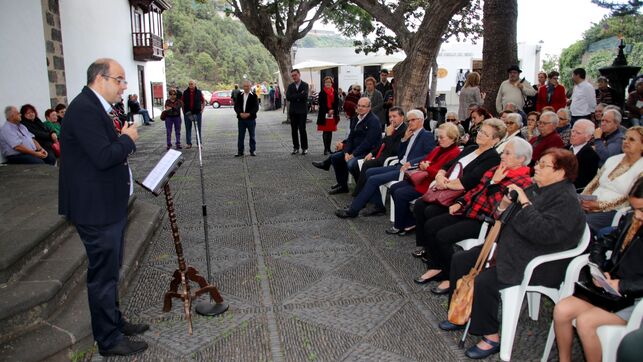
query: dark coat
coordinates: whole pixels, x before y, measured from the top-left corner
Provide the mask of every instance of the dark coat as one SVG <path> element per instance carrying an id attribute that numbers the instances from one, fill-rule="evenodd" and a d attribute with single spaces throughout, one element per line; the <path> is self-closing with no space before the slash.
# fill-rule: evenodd
<path id="1" fill-rule="evenodd" d="M 358 123 L 358 118 L 354 116 L 351 120 L 351 131 L 344 143 L 344 152 L 352 155 L 357 158 L 363 158 L 368 153 L 376 149 L 380 143 L 381 139 L 381 127 L 378 119 L 370 111 L 363 120 Z"/>
<path id="2" fill-rule="evenodd" d="M 301 81 L 298 91 L 294 82 L 288 85 L 286 93 L 286 98 L 289 103 L 289 113 L 296 114 L 308 114 L 308 101 L 309 87 L 307 83 L 303 81 Z"/>
<path id="3" fill-rule="evenodd" d="M 412 146 L 408 156 L 407 162 L 414 166 L 416 165 L 430 153 L 436 145 L 435 140 L 433 133 L 422 128 L 418 134 Z M 398 153 L 398 159 L 402 160 L 406 152 L 410 139 L 406 141 L 401 142 Z"/>
<path id="4" fill-rule="evenodd" d="M 202 114 L 202 107 L 204 99 L 201 90 L 195 88 L 194 100 L 192 108 L 190 108 L 190 90 L 188 87 L 182 94 L 183 109 L 184 115 L 188 113 L 195 114 Z"/>
<path id="5" fill-rule="evenodd" d="M 127 156 L 136 150 L 134 141 L 126 135 L 119 135 L 116 131 L 112 120 L 105 111 L 99 99 L 90 88 L 84 87 L 80 94 L 70 103 L 65 115 L 65 122 L 62 126 L 61 135 L 61 150 L 59 180 L 59 214 L 64 215 L 74 224 L 89 225 L 107 225 L 121 220 L 126 217 L 130 186 L 130 180 Z"/>
<path id="6" fill-rule="evenodd" d="M 576 155 L 578 163 L 578 174 L 574 184 L 577 189 L 583 188 L 594 178 L 597 173 L 599 161 L 599 156 L 594 150 L 588 142 Z"/>
<path id="7" fill-rule="evenodd" d="M 496 150 L 492 147 L 478 156 L 462 170 L 462 176 L 459 178 L 466 191 L 471 189 L 478 185 L 484 173 L 491 168 L 498 165 L 500 162 L 500 157 Z M 479 145 L 467 146 L 455 159 L 454 159 L 446 163 L 441 169 L 448 170 L 461 159 L 477 149 Z"/>
<path id="8" fill-rule="evenodd" d="M 397 156 L 399 151 L 401 140 L 405 133 L 407 128 L 407 123 L 402 123 L 390 136 L 386 136 L 382 138 L 381 144 L 385 146 L 379 158 L 382 162 L 381 167 L 383 163 L 388 157 Z M 375 158 L 381 146 L 376 148 L 372 153 Z"/>
<path id="9" fill-rule="evenodd" d="M 132 99 L 128 99 L 128 109 L 130 113 L 138 114 L 141 109 L 140 103 L 137 101 L 133 101 Z"/>
<path id="10" fill-rule="evenodd" d="M 636 298 L 643 296 L 643 250 L 643 228 L 640 228 L 626 249 L 621 252 L 621 247 L 627 233 L 632 223 L 634 212 L 630 211 L 628 214 L 621 218 L 619 225 L 613 232 L 593 242 L 590 247 L 590 260 L 601 267 L 603 271 L 609 272 L 611 277 L 615 279 L 620 279 L 619 286 L 619 291 L 623 294 L 627 294 Z M 612 251 L 609 261 L 606 259 L 605 254 L 608 249 Z"/>
<path id="11" fill-rule="evenodd" d="M 36 117 L 33 121 L 28 120 L 23 117 L 20 123 L 25 126 L 27 130 L 33 134 L 35 139 L 48 153 L 52 153 L 52 146 L 53 142 L 51 138 L 51 134 L 56 132 L 53 130 L 48 128 L 40 119 Z"/>
<path id="12" fill-rule="evenodd" d="M 496 261 L 498 281 L 505 285 L 517 285 L 521 283 L 527 264 L 537 256 L 568 250 L 577 246 L 586 225 L 585 215 L 580 206 L 574 186 L 570 181 L 565 180 L 540 188 L 535 184 L 525 189 L 525 193 L 533 205 L 529 205 L 517 211 L 503 228 L 500 235 L 496 252 Z M 566 268 L 570 259 L 547 263 L 545 267 L 538 267 L 532 276 L 531 284 L 549 287 L 558 287 L 564 278 Z"/>
<path id="13" fill-rule="evenodd" d="M 329 110 L 327 104 L 327 93 L 323 90 L 319 92 L 319 102 L 318 115 L 316 124 L 322 126 L 326 124 L 326 117 L 325 117 Z M 334 94 L 332 106 L 335 121 L 338 122 L 340 118 L 339 109 L 339 98 L 336 90 L 333 94 Z"/>
<path id="14" fill-rule="evenodd" d="M 257 97 L 254 93 L 250 92 L 248 98 L 246 102 L 246 112 L 243 111 L 243 91 L 236 96 L 238 97 L 234 99 L 234 109 L 237 115 L 238 120 L 255 120 L 259 109 L 259 106 Z M 250 116 L 246 119 L 240 118 L 240 113 L 250 113 Z"/>

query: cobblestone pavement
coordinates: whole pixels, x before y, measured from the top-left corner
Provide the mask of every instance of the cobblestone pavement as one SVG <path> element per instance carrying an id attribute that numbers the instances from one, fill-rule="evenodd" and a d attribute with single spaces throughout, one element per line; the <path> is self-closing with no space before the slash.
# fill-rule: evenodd
<path id="1" fill-rule="evenodd" d="M 204 117 L 204 166 L 213 280 L 230 306 L 229 312 L 216 318 L 193 315 L 194 335 L 188 336 L 180 302 L 174 299 L 172 312 L 162 313 L 162 300 L 177 264 L 167 217 L 158 239 L 151 244 L 136 278 L 122 302 L 125 314 L 134 321 L 149 323 L 152 329 L 142 337 L 151 347 L 135 360 L 214 361 L 444 361 L 468 360 L 456 343 L 461 334 L 441 332 L 436 323 L 446 317 L 446 297 L 431 295 L 428 286 L 416 286 L 412 279 L 424 271 L 422 263 L 408 254 L 415 246 L 414 237 L 388 236 L 384 232 L 390 225 L 385 216 L 340 220 L 333 215 L 334 210 L 351 202 L 349 195 L 329 196 L 325 192 L 334 183 L 334 174 L 313 168 L 310 161 L 323 159 L 321 137 L 312 122 L 308 124 L 310 154 L 291 156 L 290 126 L 281 122 L 285 119 L 281 111 L 260 112 L 257 129 L 257 157 L 235 158 L 237 130 L 233 110 L 208 108 Z M 186 261 L 206 276 L 206 269 L 198 157 L 195 148 L 184 151 L 186 161 L 171 181 Z M 514 345 L 514 361 L 540 360 L 551 319 L 551 303 L 544 302 L 539 322 L 531 321 L 524 310 Z M 144 128 L 131 162 L 135 177 L 143 177 L 165 151 L 165 128 L 160 120 Z M 164 206 L 163 197 L 155 198 L 138 187 L 137 196 Z M 342 122 L 336 140 L 345 133 L 346 122 Z M 478 340 L 470 337 L 467 346 Z"/>

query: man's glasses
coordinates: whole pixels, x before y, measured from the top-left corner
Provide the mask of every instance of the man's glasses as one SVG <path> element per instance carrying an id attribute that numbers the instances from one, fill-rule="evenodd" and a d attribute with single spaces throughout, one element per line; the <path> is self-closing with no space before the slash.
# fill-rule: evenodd
<path id="1" fill-rule="evenodd" d="M 106 78 L 112 79 L 118 82 L 119 85 L 127 85 L 128 83 L 124 78 L 120 77 L 114 77 L 107 75 L 103 75 L 105 74 L 101 75 Z"/>
<path id="2" fill-rule="evenodd" d="M 540 125 L 547 125 L 553 123 L 550 121 L 546 121 L 548 122 L 543 121 L 539 121 L 541 120 L 537 121 L 537 124 Z"/>

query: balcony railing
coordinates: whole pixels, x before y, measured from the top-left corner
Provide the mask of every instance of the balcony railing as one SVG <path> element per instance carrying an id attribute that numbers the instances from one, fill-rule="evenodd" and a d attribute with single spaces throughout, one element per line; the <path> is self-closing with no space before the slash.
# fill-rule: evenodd
<path id="1" fill-rule="evenodd" d="M 148 32 L 132 32 L 134 59 L 138 61 L 151 61 L 162 60 L 164 57 L 163 38 Z"/>

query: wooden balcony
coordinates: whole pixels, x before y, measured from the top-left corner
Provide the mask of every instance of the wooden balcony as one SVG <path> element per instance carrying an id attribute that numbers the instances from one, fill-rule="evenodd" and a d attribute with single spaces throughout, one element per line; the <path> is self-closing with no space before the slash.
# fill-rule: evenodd
<path id="1" fill-rule="evenodd" d="M 155 61 L 162 60 L 164 57 L 163 38 L 148 32 L 134 32 L 132 34 L 134 59 L 137 61 Z"/>

